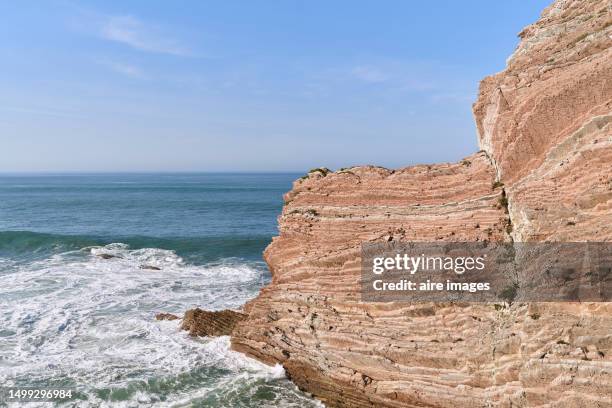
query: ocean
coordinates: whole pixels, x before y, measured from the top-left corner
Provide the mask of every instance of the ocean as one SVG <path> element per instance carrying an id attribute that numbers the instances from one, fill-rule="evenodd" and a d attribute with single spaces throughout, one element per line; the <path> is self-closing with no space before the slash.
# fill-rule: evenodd
<path id="1" fill-rule="evenodd" d="M 196 306 L 209 310 L 236 309 L 254 296 L 271 279 L 261 253 L 277 231 L 277 219 L 282 207 L 282 197 L 298 174 L 69 174 L 65 175 L 0 175 L 0 385 L 13 386 L 75 388 L 77 398 L 61 406 L 96 407 L 320 407 L 285 378 L 282 366 L 270 367 L 230 350 L 228 337 L 192 338 L 179 329 L 179 321 L 155 321 L 155 313 L 167 312 L 179 315 Z M 99 256 L 101 252 L 115 256 L 106 260 Z"/>

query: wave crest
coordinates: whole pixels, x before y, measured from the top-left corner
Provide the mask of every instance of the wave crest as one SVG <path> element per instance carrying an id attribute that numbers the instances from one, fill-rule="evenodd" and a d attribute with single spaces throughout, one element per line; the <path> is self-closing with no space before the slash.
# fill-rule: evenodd
<path id="1" fill-rule="evenodd" d="M 179 321 L 156 321 L 154 317 L 157 312 L 168 312 L 180 315 L 187 309 L 197 306 L 212 310 L 237 308 L 255 296 L 269 276 L 264 264 L 237 258 L 225 258 L 199 265 L 188 262 L 174 250 L 150 247 L 134 248 L 123 242 L 79 246 L 76 240 L 67 250 L 38 259 L 11 265 L 0 272 L 0 352 L 10 364 L 0 365 L 0 383 L 11 386 L 19 383 L 58 384 L 75 388 L 88 399 L 78 406 L 192 406 L 194 401 L 206 406 L 231 407 L 238 405 L 258 407 L 297 407 L 318 406 L 286 380 L 282 366 L 270 367 L 230 350 L 228 337 L 195 339 L 179 329 Z"/>

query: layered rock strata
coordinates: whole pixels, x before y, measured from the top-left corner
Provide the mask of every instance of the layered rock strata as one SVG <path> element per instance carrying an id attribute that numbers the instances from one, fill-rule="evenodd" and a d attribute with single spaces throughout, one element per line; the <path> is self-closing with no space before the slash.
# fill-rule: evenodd
<path id="1" fill-rule="evenodd" d="M 612 3 L 604 0 L 590 1 L 555 1 L 544 11 L 539 21 L 527 27 L 519 35 L 522 42 L 508 61 L 506 70 L 486 78 L 481 83 L 478 101 L 473 105 L 481 148 L 487 151 L 497 172 L 498 179 L 505 184 L 510 204 L 510 214 L 515 227 L 513 234 L 516 241 L 546 240 L 561 241 L 612 240 Z"/>
<path id="2" fill-rule="evenodd" d="M 360 245 L 367 241 L 612 241 L 612 139 L 610 126 L 612 90 L 611 6 L 610 2 L 559 0 L 544 11 L 540 20 L 520 33 L 521 42 L 504 71 L 483 80 L 474 110 L 482 151 L 458 163 L 410 167 L 393 171 L 378 167 L 356 167 L 335 172 L 318 168 L 294 183 L 278 222 L 280 233 L 264 253 L 274 279 L 245 309 L 248 317 L 234 326 L 231 347 L 266 362 L 282 364 L 293 381 L 331 407 L 612 407 L 612 303 L 551 303 L 502 305 L 496 304 L 366 303 L 360 301 Z"/>
<path id="3" fill-rule="evenodd" d="M 242 313 L 230 310 L 214 311 L 207 311 L 197 308 L 186 311 L 183 318 L 181 329 L 188 331 L 191 336 L 224 336 L 232 334 L 237 323 L 245 319 L 246 315 Z"/>

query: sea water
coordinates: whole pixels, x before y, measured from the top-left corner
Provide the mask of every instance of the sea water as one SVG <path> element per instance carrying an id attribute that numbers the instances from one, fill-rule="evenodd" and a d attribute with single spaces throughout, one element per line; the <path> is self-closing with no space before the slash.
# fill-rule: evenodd
<path id="1" fill-rule="evenodd" d="M 0 384 L 7 386 L 75 388 L 77 398 L 61 406 L 122 407 L 310 407 L 319 406 L 285 378 L 282 366 L 270 367 L 230 350 L 228 337 L 192 338 L 179 329 L 180 321 L 155 321 L 156 312 L 169 312 L 181 316 L 186 309 L 199 307 L 210 310 L 237 308 L 254 297 L 271 278 L 260 254 L 276 232 L 276 219 L 282 208 L 282 194 L 289 190 L 296 174 L 71 174 L 63 175 L 0 175 Z"/>

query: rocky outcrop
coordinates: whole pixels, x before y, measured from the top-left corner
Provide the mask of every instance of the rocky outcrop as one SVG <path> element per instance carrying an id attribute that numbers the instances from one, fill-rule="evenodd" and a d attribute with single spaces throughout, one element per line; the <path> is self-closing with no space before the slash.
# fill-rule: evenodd
<path id="1" fill-rule="evenodd" d="M 453 377 L 462 382 L 470 376 L 463 372 L 472 352 L 480 354 L 475 360 L 490 360 L 491 347 L 481 347 L 483 337 L 495 322 L 496 311 L 490 306 L 481 311 L 479 307 L 457 308 L 427 304 L 405 305 L 360 302 L 360 246 L 362 242 L 384 240 L 502 240 L 506 238 L 507 216 L 500 202 L 501 188 L 494 188 L 494 173 L 484 153 L 479 153 L 459 163 L 412 167 L 395 171 L 377 167 L 358 167 L 327 174 L 315 170 L 306 178 L 295 182 L 293 190 L 285 196 L 286 204 L 280 219 L 280 235 L 264 253 L 273 275 L 273 283 L 263 289 L 259 297 L 247 305 L 248 320 L 237 326 L 232 339 L 233 348 L 270 363 L 281 362 L 294 382 L 331 406 L 405 406 L 410 403 L 449 401 L 478 401 L 479 397 L 467 389 L 454 391 Z M 475 375 L 483 379 L 490 376 L 482 369 Z"/>
<path id="2" fill-rule="evenodd" d="M 167 320 L 168 321 L 178 320 L 180 318 L 179 317 L 173 314 L 169 313 L 158 313 L 157 315 L 156 313 L 155 319 L 159 321 Z"/>
<path id="3" fill-rule="evenodd" d="M 505 184 L 510 204 L 510 213 L 514 226 L 513 237 L 518 241 L 544 240 L 571 241 L 612 240 L 612 112 L 612 5 L 607 0 L 587 1 L 566 0 L 555 2 L 544 11 L 539 21 L 527 27 L 519 35 L 522 41 L 509 60 L 506 70 L 482 80 L 478 101 L 473 105 L 481 147 L 488 152 L 496 169 L 498 179 Z"/>
<path id="4" fill-rule="evenodd" d="M 245 319 L 246 315 L 242 313 L 230 310 L 214 311 L 207 311 L 197 308 L 185 312 L 182 323 L 181 329 L 188 331 L 190 336 L 222 336 L 231 335 L 237 323 Z"/>
<path id="5" fill-rule="evenodd" d="M 612 205 L 610 108 L 612 67 L 609 2 L 558 0 L 544 12 L 540 21 L 521 32 L 521 42 L 505 71 L 484 80 L 474 109 L 482 151 L 454 164 L 424 165 L 392 170 L 369 166 L 339 170 L 316 169 L 294 184 L 279 220 L 280 234 L 264 252 L 273 277 L 257 298 L 244 306 L 249 317 L 237 324 L 232 335 L 232 347 L 268 363 L 281 363 L 294 382 L 332 407 L 557 407 L 612 406 L 612 303 L 554 303 L 501 305 L 497 304 L 368 303 L 360 301 L 360 245 L 364 242 L 389 241 L 471 241 L 588 240 L 611 241 Z"/>

